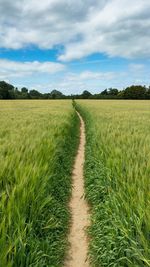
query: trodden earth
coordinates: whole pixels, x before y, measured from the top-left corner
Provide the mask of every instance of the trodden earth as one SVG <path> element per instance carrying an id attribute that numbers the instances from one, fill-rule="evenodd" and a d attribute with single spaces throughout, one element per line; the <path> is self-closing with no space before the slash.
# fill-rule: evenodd
<path id="1" fill-rule="evenodd" d="M 88 267 L 90 266 L 88 256 L 88 240 L 86 231 L 88 226 L 89 226 L 89 211 L 87 203 L 84 197 L 84 182 L 83 171 L 84 165 L 85 143 L 85 127 L 84 122 L 82 118 L 78 112 L 77 113 L 78 117 L 79 115 L 80 123 L 80 142 L 73 170 L 72 179 L 73 188 L 72 191 L 72 195 L 69 206 L 70 206 L 71 213 L 72 217 L 70 230 L 69 237 L 69 243 L 70 245 L 68 254 L 65 263 L 64 267 Z"/>

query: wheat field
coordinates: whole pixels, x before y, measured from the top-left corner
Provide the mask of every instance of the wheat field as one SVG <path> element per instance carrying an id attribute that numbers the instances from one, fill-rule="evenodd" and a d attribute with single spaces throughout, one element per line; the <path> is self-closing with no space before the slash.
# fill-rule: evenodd
<path id="1" fill-rule="evenodd" d="M 66 235 L 70 216 L 67 205 L 71 190 L 71 171 L 77 143 L 78 121 L 70 101 L 17 101 L 0 101 L 0 267 L 45 266 L 62 266 L 63 261 L 67 244 L 67 239 Z"/>
<path id="2" fill-rule="evenodd" d="M 98 101 L 86 100 L 77 102 L 77 108 L 85 119 L 86 125 L 87 142 L 86 153 L 85 171 L 86 195 L 92 207 L 92 224 L 90 230 L 91 239 L 90 254 L 95 266 L 122 266 L 139 267 L 150 266 L 150 170 L 150 103 L 147 101 Z"/>

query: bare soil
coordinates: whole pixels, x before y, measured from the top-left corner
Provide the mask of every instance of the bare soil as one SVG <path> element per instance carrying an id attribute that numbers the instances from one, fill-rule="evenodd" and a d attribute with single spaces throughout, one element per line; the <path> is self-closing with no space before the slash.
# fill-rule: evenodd
<path id="1" fill-rule="evenodd" d="M 89 217 L 88 206 L 84 197 L 84 185 L 83 168 L 84 164 L 85 144 L 85 127 L 84 122 L 82 118 L 78 112 L 77 113 L 80 119 L 80 142 L 77 154 L 75 161 L 72 177 L 73 188 L 72 191 L 72 196 L 70 202 L 70 208 L 72 216 L 71 229 L 70 227 L 69 240 L 70 246 L 69 250 L 65 264 L 65 267 L 89 267 L 88 250 L 88 240 L 86 230 L 89 225 Z"/>

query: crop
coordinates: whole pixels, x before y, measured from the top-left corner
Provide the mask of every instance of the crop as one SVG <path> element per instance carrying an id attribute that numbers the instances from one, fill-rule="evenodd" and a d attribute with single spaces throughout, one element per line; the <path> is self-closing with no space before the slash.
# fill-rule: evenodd
<path id="1" fill-rule="evenodd" d="M 0 267 L 48 267 L 61 266 L 63 261 L 67 244 L 66 238 L 68 229 L 70 214 L 67 206 L 71 190 L 71 171 L 78 141 L 78 137 L 79 121 L 73 109 L 70 101 L 0 101 Z"/>
<path id="2" fill-rule="evenodd" d="M 85 120 L 87 138 L 85 171 L 85 178 L 86 196 L 91 206 L 92 218 L 91 226 L 89 230 L 91 240 L 90 245 L 90 256 L 94 266 L 121 267 L 139 267 L 150 266 L 150 103 L 147 101 L 96 101 L 90 100 L 88 101 L 78 101 L 76 107 L 81 113 Z"/>

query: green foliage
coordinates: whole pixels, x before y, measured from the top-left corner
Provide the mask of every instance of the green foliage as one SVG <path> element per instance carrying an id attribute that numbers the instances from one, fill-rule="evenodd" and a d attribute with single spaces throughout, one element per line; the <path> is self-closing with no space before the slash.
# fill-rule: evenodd
<path id="1" fill-rule="evenodd" d="M 21 92 L 24 93 L 28 93 L 28 89 L 26 87 L 22 87 L 24 88 L 21 88 Z"/>
<path id="2" fill-rule="evenodd" d="M 87 144 L 86 147 L 85 175 L 86 196 L 91 206 L 92 217 L 92 222 L 89 231 L 91 239 L 90 246 L 90 256 L 95 267 L 103 266 L 112 267 L 146 267 L 150 266 L 150 241 L 149 237 L 150 231 L 150 185 L 149 181 L 150 169 L 150 137 L 149 133 L 150 129 L 149 119 L 150 113 L 150 107 L 148 102 L 132 101 L 78 101 L 77 107 L 84 118 L 86 123 Z"/>
<path id="3" fill-rule="evenodd" d="M 15 98 L 14 93 L 14 87 L 11 85 L 3 81 L 0 81 L 0 99 L 11 99 Z"/>
<path id="4" fill-rule="evenodd" d="M 50 94 L 50 98 L 54 99 L 58 99 L 62 98 L 63 94 L 57 90 L 52 90 Z"/>
<path id="5" fill-rule="evenodd" d="M 66 249 L 68 245 L 67 240 L 67 236 L 70 216 L 68 208 L 68 202 L 71 191 L 71 175 L 72 167 L 78 141 L 78 137 L 79 121 L 73 109 L 70 101 L 55 101 L 51 102 L 47 101 L 0 101 L 1 110 L 0 123 L 1 127 L 0 138 L 0 267 L 47 267 L 62 266 Z"/>
<path id="6" fill-rule="evenodd" d="M 96 94 L 91 94 L 89 91 L 85 90 L 80 94 L 70 95 L 65 95 L 63 94 L 59 91 L 55 89 L 48 93 L 41 93 L 34 89 L 29 91 L 26 87 L 21 88 L 21 91 L 16 88 L 13 86 L 3 81 L 1 82 L 0 83 L 0 99 L 150 99 L 150 87 L 143 86 L 139 85 L 133 85 L 121 91 L 115 88 L 110 88 Z"/>
<path id="7" fill-rule="evenodd" d="M 117 96 L 119 92 L 118 93 L 118 89 L 112 88 L 107 89 L 109 90 L 105 89 L 105 90 L 101 92 L 101 95 L 106 96 Z"/>
<path id="8" fill-rule="evenodd" d="M 140 86 L 140 85 L 138 86 L 131 86 L 126 88 L 123 92 L 123 97 L 126 99 L 145 99 L 146 97 L 147 92 L 146 87 Z"/>
<path id="9" fill-rule="evenodd" d="M 81 96 L 81 98 L 86 99 L 90 98 L 91 94 L 89 91 L 85 90 L 84 90 Z"/>
<path id="10" fill-rule="evenodd" d="M 31 89 L 29 94 L 31 99 L 38 99 L 42 98 L 42 94 L 37 91 L 38 90 L 33 89 L 32 91 Z"/>

